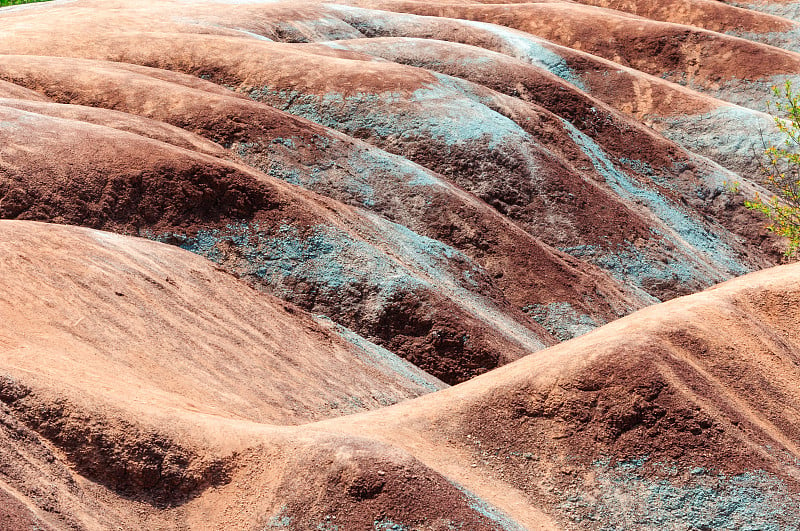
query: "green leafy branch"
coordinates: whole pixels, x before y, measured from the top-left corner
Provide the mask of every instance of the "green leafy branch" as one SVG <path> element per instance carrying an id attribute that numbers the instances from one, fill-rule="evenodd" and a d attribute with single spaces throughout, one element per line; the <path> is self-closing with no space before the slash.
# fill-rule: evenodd
<path id="1" fill-rule="evenodd" d="M 765 187 L 775 194 L 766 200 L 757 193 L 753 201 L 745 201 L 745 207 L 763 213 L 770 221 L 767 228 L 775 234 L 787 238 L 788 244 L 785 256 L 796 258 L 800 249 L 800 95 L 793 92 L 791 83 L 788 79 L 782 87 L 776 86 L 772 87 L 773 95 L 778 98 L 776 102 L 768 102 L 767 107 L 774 120 L 776 127 L 785 137 L 783 144 L 779 146 L 773 145 L 765 148 L 761 166 Z"/>
<path id="2" fill-rule="evenodd" d="M 47 0 L 0 0 L 0 7 L 10 6 L 31 3 L 49 1 Z"/>

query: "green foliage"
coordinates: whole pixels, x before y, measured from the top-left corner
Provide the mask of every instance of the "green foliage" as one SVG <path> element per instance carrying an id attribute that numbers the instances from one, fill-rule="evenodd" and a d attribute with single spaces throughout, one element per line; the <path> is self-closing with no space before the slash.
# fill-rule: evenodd
<path id="1" fill-rule="evenodd" d="M 24 4 L 31 3 L 49 1 L 47 0 L 0 0 L 0 7 Z"/>
<path id="2" fill-rule="evenodd" d="M 729 181 L 723 181 L 723 185 L 726 190 L 730 193 L 735 195 L 740 193 L 740 189 L 741 183 L 738 181 L 727 182 Z"/>
<path id="3" fill-rule="evenodd" d="M 757 194 L 753 200 L 744 202 L 747 208 L 763 213 L 770 221 L 767 229 L 789 240 L 785 256 L 797 258 L 800 247 L 800 95 L 793 92 L 791 82 L 787 80 L 782 87 L 772 87 L 772 92 L 777 99 L 776 103 L 768 102 L 768 109 L 773 118 L 778 129 L 786 136 L 782 146 L 771 145 L 765 149 L 762 167 L 766 187 L 776 194 L 766 200 Z"/>

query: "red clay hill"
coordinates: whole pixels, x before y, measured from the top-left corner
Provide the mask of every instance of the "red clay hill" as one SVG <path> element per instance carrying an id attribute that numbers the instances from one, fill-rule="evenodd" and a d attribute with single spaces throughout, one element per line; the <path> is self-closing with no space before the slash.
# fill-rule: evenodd
<path id="1" fill-rule="evenodd" d="M 761 189 L 753 149 L 782 139 L 765 110 L 771 84 L 800 80 L 800 12 L 793 3 L 759 0 L 751 5 L 704 0 L 539 2 L 417 1 L 58 0 L 0 9 L 0 348 L 0 529 L 321 529 L 325 530 L 564 529 L 788 529 L 799 520 L 798 268 L 781 264 L 783 245 L 743 203 Z"/>

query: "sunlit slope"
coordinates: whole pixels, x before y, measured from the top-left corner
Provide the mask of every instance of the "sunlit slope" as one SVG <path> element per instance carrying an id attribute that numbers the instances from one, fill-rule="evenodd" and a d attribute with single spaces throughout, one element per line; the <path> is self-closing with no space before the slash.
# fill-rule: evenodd
<path id="1" fill-rule="evenodd" d="M 37 223 L 4 221 L 0 224 L 3 268 L 2 331 L 4 374 L 13 379 L 19 375 L 36 382 L 73 381 L 68 387 L 78 390 L 83 386 L 109 398 L 124 395 L 143 408 L 155 407 L 147 394 L 162 397 L 158 407 L 197 409 L 203 413 L 280 424 L 301 422 L 383 405 L 441 388 L 443 384 L 353 334 L 249 287 L 202 258 L 167 245 L 97 231 Z"/>

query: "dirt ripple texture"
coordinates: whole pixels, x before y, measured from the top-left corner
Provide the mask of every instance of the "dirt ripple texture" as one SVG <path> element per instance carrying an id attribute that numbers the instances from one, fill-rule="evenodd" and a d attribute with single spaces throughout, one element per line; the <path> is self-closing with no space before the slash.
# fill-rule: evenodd
<path id="1" fill-rule="evenodd" d="M 782 139 L 766 109 L 770 85 L 800 81 L 800 4 L 789 1 L 632 0 L 518 1 L 316 0 L 56 0 L 0 10 L 0 529 L 318 529 L 322 530 L 645 529 L 796 529 L 800 519 L 799 268 L 781 264 L 784 246 L 743 203 L 762 189 L 753 152 Z"/>

